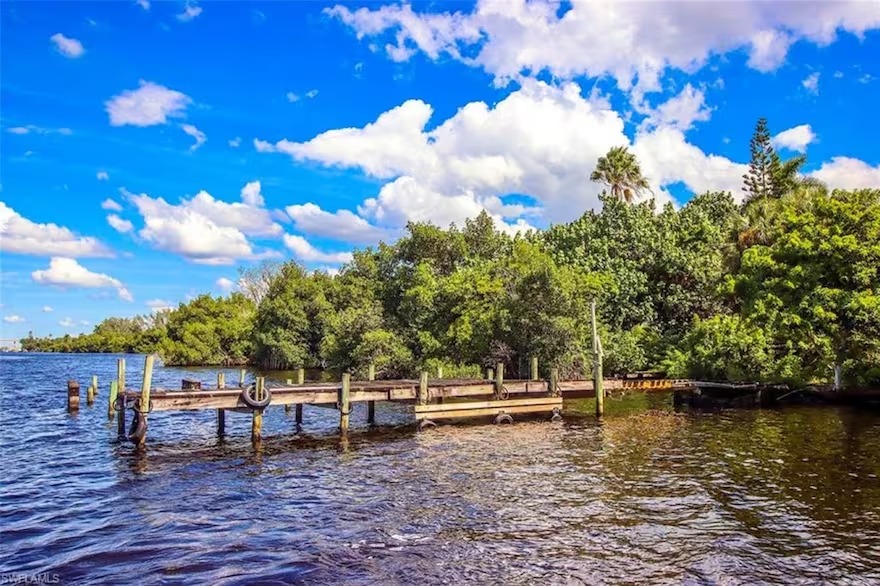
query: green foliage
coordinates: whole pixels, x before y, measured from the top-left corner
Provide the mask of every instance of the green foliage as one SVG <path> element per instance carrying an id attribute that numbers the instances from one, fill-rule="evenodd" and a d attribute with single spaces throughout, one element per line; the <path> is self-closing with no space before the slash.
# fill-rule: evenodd
<path id="1" fill-rule="evenodd" d="M 255 310 L 252 301 L 239 292 L 226 297 L 213 297 L 207 294 L 197 297 L 188 304 L 181 304 L 179 308 L 168 315 L 165 337 L 158 343 L 159 351 L 165 364 L 186 365 L 232 365 L 245 364 L 252 351 L 251 335 Z"/>
<path id="2" fill-rule="evenodd" d="M 590 176 L 591 181 L 601 183 L 609 187 L 612 196 L 630 204 L 633 199 L 646 191 L 651 191 L 647 180 L 642 174 L 640 166 L 634 154 L 630 153 L 625 145 L 611 148 L 605 156 L 599 158 L 595 169 Z"/>

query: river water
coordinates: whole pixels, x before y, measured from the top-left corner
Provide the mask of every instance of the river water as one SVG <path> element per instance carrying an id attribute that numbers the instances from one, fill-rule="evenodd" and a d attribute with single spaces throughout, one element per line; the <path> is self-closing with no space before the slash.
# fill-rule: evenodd
<path id="1" fill-rule="evenodd" d="M 228 413 L 226 440 L 215 438 L 215 412 L 152 413 L 146 456 L 134 455 L 131 445 L 117 441 L 115 424 L 107 420 L 108 385 L 117 365 L 115 355 L 0 354 L 0 573 L 4 583 L 28 577 L 61 584 L 251 584 L 255 583 L 362 584 L 880 584 L 880 412 L 824 407 L 675 413 L 670 395 L 636 395 L 608 402 L 608 416 L 599 424 L 589 413 L 591 402 L 568 402 L 564 424 L 535 420 L 508 425 L 449 425 L 417 434 L 405 406 L 378 404 L 379 429 L 367 430 L 364 405 L 356 407 L 348 440 L 336 435 L 337 411 L 307 407 L 301 432 L 281 407 L 266 410 L 262 448 L 250 446 L 250 416 Z M 92 374 L 99 376 L 100 392 L 96 405 L 66 414 L 66 379 L 79 379 L 84 391 Z M 157 367 L 153 384 L 176 389 L 184 376 L 215 381 L 215 370 Z M 128 355 L 128 386 L 139 387 L 142 357 Z M 227 380 L 237 380 L 237 372 L 227 371 Z"/>

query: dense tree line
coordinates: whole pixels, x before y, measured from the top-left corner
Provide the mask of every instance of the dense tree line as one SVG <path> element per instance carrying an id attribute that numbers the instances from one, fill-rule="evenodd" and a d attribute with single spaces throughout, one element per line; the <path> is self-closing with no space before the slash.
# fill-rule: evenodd
<path id="1" fill-rule="evenodd" d="M 607 184 L 600 211 L 590 211 L 573 222 L 513 238 L 497 230 L 486 213 L 446 230 L 427 223 L 411 223 L 400 241 L 358 251 L 337 276 L 308 271 L 295 263 L 269 263 L 242 272 L 241 292 L 220 298 L 203 295 L 169 312 L 142 318 L 104 320 L 91 334 L 75 337 L 23 340 L 24 349 L 67 351 L 159 351 L 168 364 L 233 364 L 249 362 L 270 369 L 304 366 L 363 372 L 373 362 L 380 376 L 399 377 L 442 366 L 446 375 L 478 375 L 484 367 L 503 361 L 513 377 L 526 371 L 529 356 L 537 355 L 543 365 L 557 364 L 565 377 L 590 376 L 590 301 L 598 303 L 607 374 L 659 369 L 670 376 L 730 380 L 784 381 L 796 384 L 830 380 L 836 367 L 847 384 L 880 385 L 880 190 L 833 191 L 799 174 L 803 156 L 783 162 L 771 147 L 766 122 L 761 120 L 751 144 L 752 163 L 744 180 L 745 202 L 739 205 L 729 193 L 704 193 L 679 208 L 669 204 L 658 212 L 653 200 L 630 203 L 649 188 L 634 156 L 619 147 L 603 157 L 590 179 Z"/>

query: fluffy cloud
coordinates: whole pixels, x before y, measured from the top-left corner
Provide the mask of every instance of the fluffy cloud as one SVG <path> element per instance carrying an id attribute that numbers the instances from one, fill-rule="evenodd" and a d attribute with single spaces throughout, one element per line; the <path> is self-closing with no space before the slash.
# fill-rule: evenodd
<path id="1" fill-rule="evenodd" d="M 228 145 L 232 148 L 237 148 L 240 146 L 241 142 L 241 138 L 240 137 L 236 137 L 233 139 L 228 140 Z"/>
<path id="2" fill-rule="evenodd" d="M 830 162 L 825 163 L 817 170 L 809 174 L 822 181 L 832 188 L 852 189 L 863 188 L 876 188 L 880 183 L 880 165 L 873 167 L 863 161 L 848 157 L 841 156 L 833 158 Z"/>
<path id="3" fill-rule="evenodd" d="M 299 101 L 301 99 L 299 95 L 293 92 L 287 92 L 286 95 L 288 102 L 294 103 Z"/>
<path id="4" fill-rule="evenodd" d="M 181 22 L 188 22 L 196 18 L 202 13 L 203 9 L 194 2 L 187 2 L 183 12 L 176 15 L 177 20 Z"/>
<path id="5" fill-rule="evenodd" d="M 149 0 L 136 0 L 137 4 L 143 9 L 145 10 L 149 10 L 151 5 Z"/>
<path id="6" fill-rule="evenodd" d="M 196 150 L 206 142 L 206 134 L 191 124 L 181 124 L 180 126 L 183 131 L 194 139 L 195 143 L 189 149 L 191 152 Z"/>
<path id="7" fill-rule="evenodd" d="M 236 285 L 234 281 L 224 277 L 222 277 L 217 279 L 215 283 L 216 287 L 222 291 L 228 292 L 234 289 Z"/>
<path id="8" fill-rule="evenodd" d="M 317 249 L 301 236 L 285 234 L 283 238 L 284 243 L 293 253 L 300 260 L 306 262 L 337 263 L 342 263 L 349 262 L 352 258 L 352 253 L 348 252 L 325 253 Z"/>
<path id="9" fill-rule="evenodd" d="M 814 95 L 818 95 L 819 91 L 819 85 L 820 75 L 819 71 L 811 74 L 806 78 L 802 81 L 802 85 L 809 93 Z"/>
<path id="10" fill-rule="evenodd" d="M 77 324 L 76 323 L 73 319 L 69 317 L 66 317 L 59 321 L 59 325 L 63 327 L 73 327 Z"/>
<path id="11" fill-rule="evenodd" d="M 334 213 L 325 211 L 313 203 L 289 206 L 284 209 L 293 221 L 298 231 L 306 234 L 332 238 L 358 244 L 373 244 L 387 236 L 386 231 L 372 225 L 368 221 L 348 210 L 339 210 Z"/>
<path id="12" fill-rule="evenodd" d="M 52 223 L 40 224 L 31 221 L 16 212 L 0 200 L 0 250 L 6 253 L 52 256 L 85 257 L 112 257 L 112 253 L 107 247 L 95 238 L 78 236 L 70 230 Z"/>
<path id="13" fill-rule="evenodd" d="M 771 142 L 776 149 L 783 148 L 802 153 L 806 151 L 807 146 L 816 140 L 816 136 L 809 124 L 803 124 L 783 131 L 772 137 Z"/>
<path id="14" fill-rule="evenodd" d="M 250 181 L 241 190 L 240 195 L 243 203 L 248 206 L 259 207 L 264 206 L 264 199 L 261 190 L 261 185 L 260 181 Z"/>
<path id="15" fill-rule="evenodd" d="M 53 312 L 55 310 L 50 306 L 43 306 L 42 308 L 42 312 L 47 313 Z"/>
<path id="16" fill-rule="evenodd" d="M 763 72 L 781 66 L 791 45 L 802 39 L 822 46 L 834 41 L 839 30 L 861 35 L 866 31 L 880 27 L 880 12 L 873 3 L 855 0 L 818 3 L 770 3 L 754 0 L 729 3 L 664 1 L 615 3 L 574 0 L 568 10 L 561 10 L 558 2 L 515 0 L 481 0 L 472 12 L 415 12 L 409 4 L 353 9 L 339 5 L 325 11 L 356 31 L 358 38 L 375 37 L 386 41 L 385 51 L 393 61 L 406 61 L 419 50 L 434 61 L 444 55 L 490 72 L 499 83 L 544 71 L 562 79 L 611 75 L 623 91 L 635 87 L 637 93 L 660 90 L 660 78 L 668 68 L 691 73 L 701 68 L 711 56 L 745 48 L 749 55 L 748 65 Z"/>
<path id="17" fill-rule="evenodd" d="M 91 272 L 80 264 L 74 259 L 61 257 L 52 257 L 48 269 L 33 271 L 32 276 L 33 280 L 39 284 L 56 286 L 64 288 L 111 288 L 116 289 L 118 296 L 123 300 L 132 301 L 131 293 L 119 280 L 102 273 Z"/>
<path id="18" fill-rule="evenodd" d="M 160 198 L 153 198 L 146 194 L 136 195 L 125 192 L 143 218 L 145 226 L 138 234 L 159 249 L 179 254 L 194 262 L 205 264 L 232 264 L 238 259 L 254 259 L 264 257 L 273 253 L 256 253 L 246 236 L 259 236 L 278 237 L 284 230 L 272 220 L 270 212 L 262 207 L 262 197 L 259 192 L 259 182 L 253 182 L 242 189 L 242 203 L 230 203 L 215 199 L 210 193 L 202 191 L 191 199 L 182 198 L 179 204 L 173 205 Z"/>
<path id="19" fill-rule="evenodd" d="M 112 126 L 132 125 L 142 127 L 167 123 L 169 117 L 176 117 L 181 116 L 192 101 L 190 97 L 183 93 L 151 82 L 141 80 L 138 89 L 125 91 L 107 101 L 105 105 Z"/>
<path id="20" fill-rule="evenodd" d="M 114 214 L 109 214 L 107 217 L 107 221 L 110 226 L 114 228 L 117 232 L 124 233 L 132 231 L 133 225 L 130 221 L 123 219 L 118 216 Z"/>
<path id="21" fill-rule="evenodd" d="M 145 305 L 150 308 L 152 312 L 159 312 L 166 311 L 174 309 L 172 302 L 160 299 L 154 299 L 147 301 Z"/>
<path id="22" fill-rule="evenodd" d="M 515 192 L 534 196 L 544 217 L 553 222 L 570 220 L 599 205 L 598 196 L 603 187 L 588 180 L 597 160 L 614 145 L 634 146 L 658 198 L 666 198 L 662 187 L 683 181 L 694 190 L 723 189 L 739 193 L 744 166 L 714 155 L 708 155 L 686 141 L 682 129 L 707 116 L 701 91 L 687 86 L 671 105 L 662 105 L 652 111 L 652 123 L 637 134 L 634 144 L 624 133 L 624 121 L 603 99 L 583 97 L 576 83 L 553 86 L 533 80 L 524 80 L 522 87 L 491 108 L 483 102 L 471 102 L 430 131 L 424 131 L 434 111 L 426 103 L 412 99 L 384 113 L 365 127 L 330 130 L 302 143 L 281 140 L 274 144 L 255 140 L 257 151 L 286 153 L 296 161 L 309 160 L 332 166 L 359 168 L 370 176 L 389 180 L 374 198 L 369 198 L 358 207 L 359 216 L 376 226 L 393 230 L 403 227 L 408 220 L 431 220 L 442 225 L 463 220 L 487 209 L 501 229 L 520 230 L 529 226 L 527 217 L 537 210 L 505 206 L 499 198 Z M 365 227 L 343 212 L 329 213 L 313 205 L 287 208 L 301 232 L 344 238 L 345 231 Z"/>
<path id="23" fill-rule="evenodd" d="M 689 130 L 695 122 L 709 120 L 712 110 L 705 105 L 705 91 L 695 89 L 691 84 L 687 84 L 683 90 L 676 96 L 661 104 L 656 108 L 650 108 L 643 111 L 648 116 L 643 123 L 643 128 L 648 128 L 664 126 L 669 126 L 685 131 Z"/>
<path id="24" fill-rule="evenodd" d="M 7 323 L 12 323 L 12 324 L 25 322 L 25 319 L 19 315 L 13 314 L 4 316 L 3 321 Z"/>
<path id="25" fill-rule="evenodd" d="M 55 33 L 50 38 L 57 51 L 63 55 L 70 58 L 77 58 L 81 56 L 86 52 L 82 44 L 79 40 L 73 38 L 69 38 L 60 33 Z"/>
<path id="26" fill-rule="evenodd" d="M 97 172 L 96 177 L 99 181 L 102 180 L 108 180 L 109 176 L 107 172 L 102 170 Z"/>
<path id="27" fill-rule="evenodd" d="M 105 210 L 114 211 L 118 212 L 122 210 L 122 206 L 117 202 L 111 198 L 107 198 L 102 202 L 101 207 Z"/>

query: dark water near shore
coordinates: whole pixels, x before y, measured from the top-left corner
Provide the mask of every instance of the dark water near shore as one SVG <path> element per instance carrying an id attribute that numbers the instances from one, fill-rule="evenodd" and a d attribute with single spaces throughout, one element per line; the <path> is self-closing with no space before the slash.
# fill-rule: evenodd
<path id="1" fill-rule="evenodd" d="M 455 425 L 415 434 L 404 406 L 378 404 L 379 430 L 367 431 L 362 404 L 352 414 L 353 432 L 346 442 L 335 435 L 336 411 L 307 407 L 304 429 L 297 435 L 292 417 L 275 407 L 265 412 L 263 448 L 255 451 L 249 440 L 250 416 L 228 413 L 226 441 L 215 438 L 215 412 L 151 414 L 147 455 L 135 457 L 129 444 L 117 442 L 115 424 L 106 421 L 108 382 L 115 374 L 115 355 L 5 355 L 0 357 L 0 571 L 4 580 L 41 573 L 59 583 L 168 584 L 335 583 L 357 584 L 462 583 L 497 584 L 880 584 L 880 412 L 826 407 L 674 413 L 670 395 L 637 395 L 608 403 L 609 415 L 600 425 L 589 414 L 590 402 L 571 403 L 563 425 L 535 420 L 509 426 Z M 98 374 L 101 390 L 96 405 L 69 417 L 65 411 L 65 380 L 75 377 L 86 387 L 91 374 Z M 214 381 L 216 370 L 156 369 L 154 384 L 175 388 L 185 376 Z M 128 385 L 139 386 L 142 358 L 129 355 Z M 237 380 L 237 371 L 228 371 L 227 380 Z"/>

